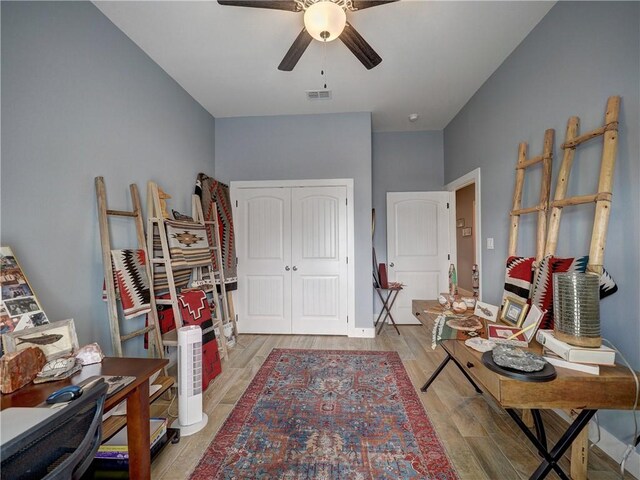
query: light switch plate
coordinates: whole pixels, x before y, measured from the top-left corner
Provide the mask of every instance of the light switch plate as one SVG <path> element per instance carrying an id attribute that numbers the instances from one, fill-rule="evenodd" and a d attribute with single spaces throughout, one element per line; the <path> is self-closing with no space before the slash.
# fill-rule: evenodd
<path id="1" fill-rule="evenodd" d="M 488 237 L 487 240 L 487 249 L 492 250 L 494 249 L 494 238 Z"/>

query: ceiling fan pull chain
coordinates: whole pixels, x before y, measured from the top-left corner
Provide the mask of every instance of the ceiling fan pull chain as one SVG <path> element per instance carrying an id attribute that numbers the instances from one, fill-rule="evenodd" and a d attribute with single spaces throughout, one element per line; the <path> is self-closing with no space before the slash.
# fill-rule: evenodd
<path id="1" fill-rule="evenodd" d="M 323 44 L 323 57 L 321 75 L 323 77 L 324 83 L 324 89 L 327 89 L 326 70 L 326 49 L 327 41 L 325 37 Z"/>

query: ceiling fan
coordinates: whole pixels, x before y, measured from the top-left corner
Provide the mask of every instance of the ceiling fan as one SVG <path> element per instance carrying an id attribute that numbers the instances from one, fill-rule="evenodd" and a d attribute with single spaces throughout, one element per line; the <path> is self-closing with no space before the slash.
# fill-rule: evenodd
<path id="1" fill-rule="evenodd" d="M 304 27 L 285 55 L 277 69 L 291 72 L 310 43 L 314 39 L 325 42 L 339 38 L 367 69 L 372 69 L 380 63 L 382 59 L 346 19 L 346 11 L 352 12 L 395 2 L 399 0 L 218 0 L 219 5 L 272 9 L 290 11 L 295 13 L 304 12 Z"/>

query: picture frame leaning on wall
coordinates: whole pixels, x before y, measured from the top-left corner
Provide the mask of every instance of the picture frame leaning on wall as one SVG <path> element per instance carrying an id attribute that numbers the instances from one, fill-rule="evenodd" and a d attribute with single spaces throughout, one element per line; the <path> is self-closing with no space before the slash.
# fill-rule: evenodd
<path id="1" fill-rule="evenodd" d="M 2 339 L 5 352 L 9 353 L 22 350 L 29 347 L 37 347 L 41 349 L 48 361 L 73 354 L 79 347 L 78 340 L 73 319 L 59 321 L 50 323 L 37 327 L 20 330 L 15 330 L 7 334 L 3 335 Z"/>

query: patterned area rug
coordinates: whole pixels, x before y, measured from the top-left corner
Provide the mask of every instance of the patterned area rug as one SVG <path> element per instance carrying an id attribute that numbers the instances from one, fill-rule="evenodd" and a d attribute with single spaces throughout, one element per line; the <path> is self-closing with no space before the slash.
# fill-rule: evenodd
<path id="1" fill-rule="evenodd" d="M 190 479 L 306 479 L 310 480 L 429 479 L 445 480 L 458 478 L 453 467 L 442 446 L 397 353 L 390 352 L 274 349 L 265 362 L 208 448 Z"/>

